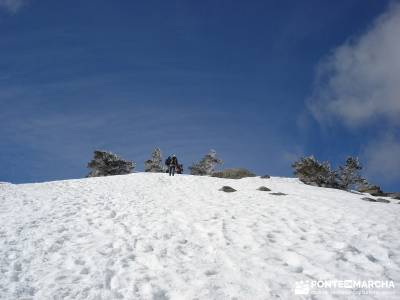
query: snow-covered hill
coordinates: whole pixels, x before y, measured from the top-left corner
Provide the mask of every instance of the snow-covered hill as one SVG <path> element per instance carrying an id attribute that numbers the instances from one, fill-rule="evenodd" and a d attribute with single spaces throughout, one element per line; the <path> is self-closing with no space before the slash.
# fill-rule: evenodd
<path id="1" fill-rule="evenodd" d="M 395 200 L 388 204 L 362 201 L 363 195 L 336 190 L 307 186 L 294 179 L 273 177 L 269 179 L 253 178 L 234 180 L 183 175 L 171 178 L 164 174 L 137 173 L 131 175 L 18 185 L 0 184 L 0 299 L 309 299 L 310 295 L 294 295 L 295 282 L 303 280 L 393 280 L 398 294 L 368 295 L 361 299 L 399 299 L 400 269 L 400 205 Z M 360 299 L 360 296 L 316 295 L 313 299 Z M 234 193 L 225 193 L 219 190 L 225 184 L 238 190 Z M 272 192 L 258 191 L 259 186 L 267 186 Z M 272 195 L 278 191 L 288 195 Z"/>

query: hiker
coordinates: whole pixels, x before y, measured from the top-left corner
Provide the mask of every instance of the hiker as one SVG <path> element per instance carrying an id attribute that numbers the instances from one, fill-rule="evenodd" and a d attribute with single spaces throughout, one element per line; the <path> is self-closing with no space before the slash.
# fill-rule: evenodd
<path id="1" fill-rule="evenodd" d="M 171 155 L 165 160 L 165 164 L 167 167 L 166 173 L 169 173 L 170 166 L 172 158 Z"/>
<path id="2" fill-rule="evenodd" d="M 175 155 L 172 155 L 171 160 L 169 162 L 169 166 L 168 164 L 169 170 L 169 174 L 170 176 L 174 176 L 175 174 L 176 169 L 178 165 L 178 161 Z"/>

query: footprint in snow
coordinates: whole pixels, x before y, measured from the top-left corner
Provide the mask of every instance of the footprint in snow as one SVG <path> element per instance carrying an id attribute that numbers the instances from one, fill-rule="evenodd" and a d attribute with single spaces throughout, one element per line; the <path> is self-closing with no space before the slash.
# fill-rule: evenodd
<path id="1" fill-rule="evenodd" d="M 22 266 L 21 263 L 17 262 L 15 262 L 13 267 L 14 269 L 14 271 L 19 272 L 23 271 L 22 270 Z"/>
<path id="2" fill-rule="evenodd" d="M 105 288 L 107 289 L 111 289 L 111 281 L 115 274 L 115 272 L 109 269 L 106 269 L 105 273 L 104 284 Z"/>
<path id="3" fill-rule="evenodd" d="M 77 259 L 73 262 L 77 265 L 84 265 L 85 263 L 85 261 L 81 259 Z"/>
<path id="4" fill-rule="evenodd" d="M 367 259 L 373 263 L 374 263 L 378 262 L 378 258 L 377 260 L 373 255 L 368 254 L 370 255 L 366 255 Z"/>
<path id="5" fill-rule="evenodd" d="M 154 249 L 152 245 L 146 245 L 144 248 L 144 252 L 146 253 L 154 251 Z"/>
<path id="6" fill-rule="evenodd" d="M 162 236 L 163 240 L 169 240 L 172 236 L 173 235 L 167 233 Z"/>
<path id="7" fill-rule="evenodd" d="M 303 271 L 303 267 L 299 266 L 294 268 L 293 267 L 293 272 L 298 273 L 302 273 Z"/>
<path id="8" fill-rule="evenodd" d="M 267 236 L 269 242 L 272 243 L 276 243 L 275 237 L 276 236 L 270 233 L 268 233 Z"/>
<path id="9" fill-rule="evenodd" d="M 61 233 L 67 230 L 65 227 L 66 226 L 62 226 L 56 230 L 58 231 L 56 232 Z"/>
<path id="10" fill-rule="evenodd" d="M 302 257 L 295 252 L 288 250 L 288 252 L 284 253 L 283 257 L 286 262 L 285 264 L 284 262 L 284 266 L 288 266 L 292 272 L 297 273 L 301 273 L 303 272 L 302 261 Z"/>
<path id="11" fill-rule="evenodd" d="M 153 294 L 153 299 L 156 300 L 169 300 L 170 298 L 168 296 L 166 291 L 161 289 L 156 290 Z"/>
<path id="12" fill-rule="evenodd" d="M 13 272 L 10 278 L 11 281 L 14 282 L 18 282 L 19 280 L 19 273 L 17 272 Z"/>
<path id="13" fill-rule="evenodd" d="M 217 274 L 218 272 L 215 270 L 207 270 L 205 273 L 206 276 L 213 276 Z"/>

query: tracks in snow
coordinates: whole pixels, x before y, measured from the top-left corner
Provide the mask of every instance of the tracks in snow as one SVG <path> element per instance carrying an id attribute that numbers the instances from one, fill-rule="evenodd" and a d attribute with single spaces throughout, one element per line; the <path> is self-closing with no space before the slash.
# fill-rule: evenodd
<path id="1" fill-rule="evenodd" d="M 6 195 L 1 196 L 0 263 L 0 298 L 31 299 L 61 298 L 66 299 L 237 299 L 292 298 L 293 283 L 298 280 L 334 278 L 341 279 L 353 276 L 369 279 L 370 274 L 379 274 L 380 279 L 400 280 L 400 245 L 396 237 L 400 230 L 395 208 L 358 201 L 354 195 L 334 194 L 322 195 L 320 191 L 282 180 L 268 181 L 273 190 L 284 191 L 289 196 L 277 197 L 255 190 L 266 181 L 231 181 L 238 192 L 228 195 L 218 191 L 223 182 L 219 179 L 179 176 L 172 178 L 163 175 L 137 174 L 130 176 L 91 179 L 9 187 Z M 370 207 L 376 208 L 376 215 L 370 213 Z"/>

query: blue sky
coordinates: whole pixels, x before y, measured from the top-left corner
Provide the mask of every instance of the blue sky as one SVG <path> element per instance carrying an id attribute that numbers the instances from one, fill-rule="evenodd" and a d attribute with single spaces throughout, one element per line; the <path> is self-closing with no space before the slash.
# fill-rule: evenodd
<path id="1" fill-rule="evenodd" d="M 365 166 L 365 176 L 389 190 L 400 190 L 400 154 L 399 131 L 400 102 L 399 63 L 397 26 L 400 15 L 398 2 L 369 0 L 319 1 L 90 1 L 0 0 L 0 181 L 31 182 L 84 177 L 87 173 L 86 165 L 95 149 L 110 150 L 136 162 L 139 172 L 154 147 L 159 146 L 165 154 L 176 153 L 186 167 L 203 156 L 211 148 L 217 151 L 227 167 L 246 167 L 260 174 L 292 176 L 291 164 L 298 156 L 314 154 L 319 160 L 330 160 L 335 167 L 349 155 L 358 155 Z"/>

